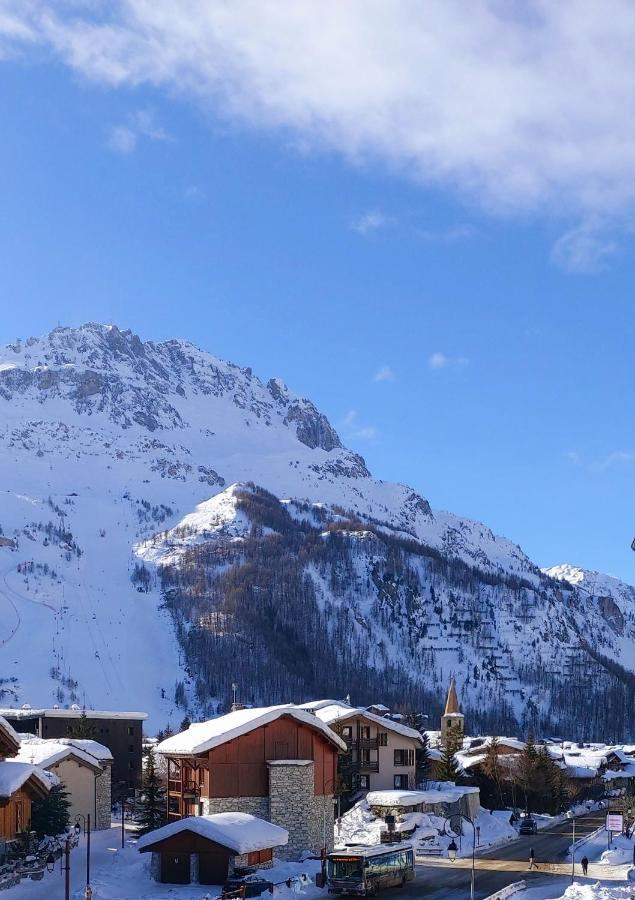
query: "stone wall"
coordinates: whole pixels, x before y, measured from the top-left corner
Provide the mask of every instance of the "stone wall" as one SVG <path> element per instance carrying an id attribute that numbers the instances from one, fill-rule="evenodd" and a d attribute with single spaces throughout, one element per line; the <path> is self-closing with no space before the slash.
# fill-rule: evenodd
<path id="1" fill-rule="evenodd" d="M 96 830 L 110 828 L 111 824 L 111 807 L 112 803 L 111 790 L 111 764 L 104 764 L 103 769 L 103 774 L 95 778 L 95 792 L 96 800 L 95 805 L 96 821 L 92 827 Z"/>
<path id="2" fill-rule="evenodd" d="M 314 765 L 312 760 L 286 760 L 269 762 L 269 797 L 239 797 L 211 798 L 201 797 L 202 813 L 207 815 L 231 811 L 249 813 L 285 828 L 289 834 L 289 843 L 284 847 L 274 848 L 274 854 L 281 859 L 296 860 L 303 850 L 318 853 L 325 843 L 328 850 L 332 850 L 334 841 L 334 807 L 332 795 L 314 795 Z"/>
<path id="3" fill-rule="evenodd" d="M 314 795 L 314 765 L 312 761 L 286 760 L 288 761 L 270 761 L 269 766 L 269 814 L 267 818 L 273 823 L 285 828 L 289 833 L 289 841 L 286 847 L 279 848 L 275 854 L 284 859 L 297 859 L 302 851 L 318 852 L 325 843 L 328 850 L 333 848 L 334 823 L 333 795 Z"/>

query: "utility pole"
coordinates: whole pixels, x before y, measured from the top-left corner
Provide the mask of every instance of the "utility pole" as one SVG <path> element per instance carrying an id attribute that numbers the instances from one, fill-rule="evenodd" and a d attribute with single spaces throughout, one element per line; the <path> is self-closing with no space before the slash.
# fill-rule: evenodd
<path id="1" fill-rule="evenodd" d="M 572 819 L 573 829 L 572 855 L 572 865 L 571 882 L 574 883 L 575 871 L 575 843 L 576 839 L 575 834 L 575 827 L 576 825 L 575 812 Z"/>
<path id="2" fill-rule="evenodd" d="M 125 797 L 126 796 L 122 795 L 121 806 L 121 845 L 122 851 L 125 847 Z"/>

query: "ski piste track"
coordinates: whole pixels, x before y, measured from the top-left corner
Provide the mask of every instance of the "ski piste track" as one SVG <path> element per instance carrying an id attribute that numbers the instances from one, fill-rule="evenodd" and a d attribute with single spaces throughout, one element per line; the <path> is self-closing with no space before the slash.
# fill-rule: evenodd
<path id="1" fill-rule="evenodd" d="M 38 600 L 20 593 L 10 585 L 8 579 L 11 574 L 17 572 L 21 562 L 6 564 L 0 569 L 0 649 L 7 647 L 16 636 L 23 623 L 19 605 L 26 604 L 49 610 L 55 618 L 62 619 L 68 609 L 63 605 L 59 608 L 44 600 Z M 80 603 L 82 618 L 92 646 L 92 653 L 102 672 L 104 682 L 108 690 L 112 689 L 112 675 L 123 688 L 123 680 L 102 630 L 95 611 L 90 615 L 80 594 Z M 64 655 L 63 649 L 56 653 L 54 636 L 51 651 L 51 660 L 61 660 Z M 98 644 L 100 645 L 103 652 L 99 653 Z M 93 633 L 93 624 L 98 635 Z M 85 701 L 89 701 L 88 695 Z"/>

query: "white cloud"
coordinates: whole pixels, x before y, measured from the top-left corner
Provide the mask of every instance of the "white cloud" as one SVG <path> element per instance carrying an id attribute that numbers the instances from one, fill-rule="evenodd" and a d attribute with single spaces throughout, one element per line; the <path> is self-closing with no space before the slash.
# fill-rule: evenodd
<path id="1" fill-rule="evenodd" d="M 360 424 L 358 418 L 358 414 L 356 410 L 350 410 L 344 417 L 340 425 L 344 430 L 345 439 L 354 439 L 373 440 L 377 435 L 377 431 L 373 426 Z"/>
<path id="2" fill-rule="evenodd" d="M 456 368 L 460 368 L 468 365 L 469 361 L 467 358 L 462 356 L 456 357 L 449 356 L 442 352 L 438 351 L 431 354 L 428 359 L 428 365 L 430 369 L 437 370 L 453 367 Z"/>
<path id="3" fill-rule="evenodd" d="M 563 234 L 555 243 L 552 249 L 552 261 L 561 268 L 569 272 L 587 274 L 599 271 L 603 268 L 606 262 L 618 252 L 618 244 L 609 236 L 606 224 L 601 221 L 596 217 L 591 217 L 586 219 L 579 225 Z"/>
<path id="4" fill-rule="evenodd" d="M 377 163 L 424 183 L 457 189 L 474 197 L 487 208 L 505 211 L 545 210 L 551 213 L 621 215 L 635 208 L 635 53 L 635 5 L 629 0 L 505 3 L 494 0 L 473 0 L 467 11 L 464 0 L 424 3 L 413 0 L 326 0 L 322 4 L 291 0 L 184 0 L 119 0 L 63 3 L 49 0 L 0 0 L 0 47 L 18 47 L 27 54 L 36 42 L 89 79 L 115 86 L 147 85 L 192 98 L 232 121 L 282 132 L 289 143 L 303 148 L 335 150 L 355 163 Z"/>
<path id="5" fill-rule="evenodd" d="M 565 454 L 567 459 L 575 466 L 584 466 L 588 471 L 595 472 L 605 472 L 618 466 L 629 465 L 635 462 L 635 452 L 622 450 L 612 451 L 602 458 L 585 462 L 579 452 L 571 450 Z"/>
<path id="6" fill-rule="evenodd" d="M 363 236 L 367 236 L 372 233 L 386 227 L 391 224 L 391 219 L 387 217 L 381 212 L 376 210 L 372 210 L 354 218 L 350 226 L 351 230 L 355 231 Z"/>
<path id="7" fill-rule="evenodd" d="M 379 368 L 373 377 L 373 382 L 392 382 L 396 380 L 396 376 L 390 366 L 384 365 Z"/>
<path id="8" fill-rule="evenodd" d="M 108 146 L 114 151 L 125 155 L 133 152 L 141 138 L 146 138 L 153 141 L 172 141 L 173 137 L 155 123 L 153 115 L 149 110 L 138 110 L 128 114 L 126 125 L 119 125 L 111 128 L 108 140 Z"/>

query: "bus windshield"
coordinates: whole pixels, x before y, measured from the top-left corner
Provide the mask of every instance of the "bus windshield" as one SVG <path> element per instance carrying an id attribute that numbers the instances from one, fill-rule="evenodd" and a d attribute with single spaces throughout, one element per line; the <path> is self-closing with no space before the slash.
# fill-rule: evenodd
<path id="1" fill-rule="evenodd" d="M 328 878 L 332 879 L 363 880 L 363 861 L 361 857 L 341 857 L 333 856 L 328 859 Z"/>

